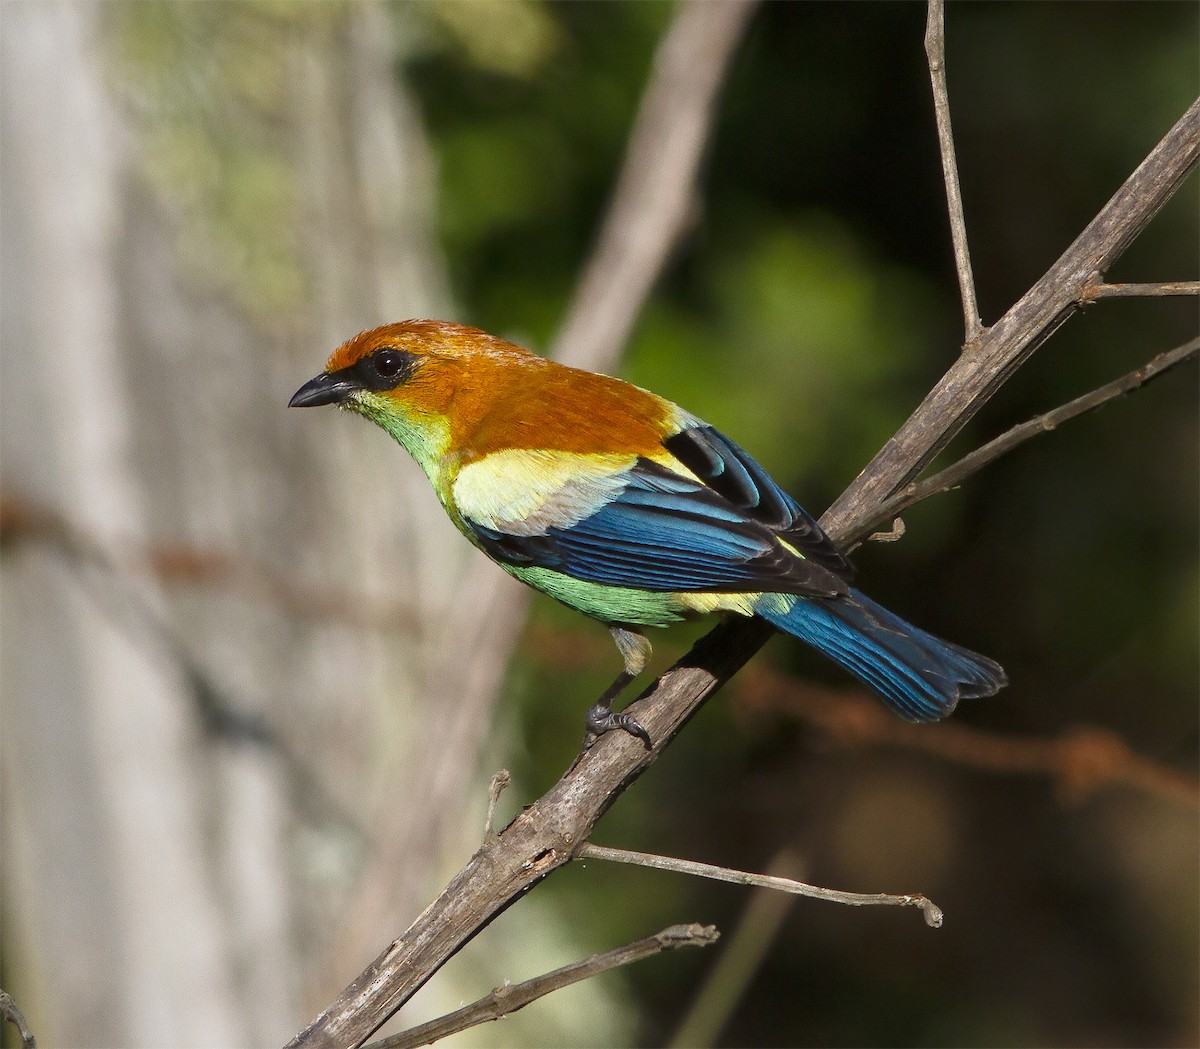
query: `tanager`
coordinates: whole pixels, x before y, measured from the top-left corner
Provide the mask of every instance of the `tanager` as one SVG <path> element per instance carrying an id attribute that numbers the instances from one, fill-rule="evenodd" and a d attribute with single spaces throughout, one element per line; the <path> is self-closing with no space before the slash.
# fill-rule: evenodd
<path id="1" fill-rule="evenodd" d="M 756 616 L 815 647 L 871 687 L 894 712 L 912 722 L 929 722 L 948 716 L 960 699 L 991 696 L 1007 683 L 1003 667 L 985 657 L 934 636 L 902 620 L 849 585 L 853 566 L 813 518 L 779 487 L 749 454 L 722 433 L 669 400 L 614 377 L 564 366 L 474 328 L 433 320 L 409 320 L 362 332 L 335 350 L 323 371 L 296 391 L 290 406 L 338 405 L 368 418 L 389 433 L 421 466 L 455 527 L 510 575 L 609 626 L 625 668 L 588 713 L 587 726 L 595 735 L 619 727 L 651 742 L 636 719 L 611 710 L 612 699 L 646 667 L 652 649 L 642 631 L 710 613 Z"/>

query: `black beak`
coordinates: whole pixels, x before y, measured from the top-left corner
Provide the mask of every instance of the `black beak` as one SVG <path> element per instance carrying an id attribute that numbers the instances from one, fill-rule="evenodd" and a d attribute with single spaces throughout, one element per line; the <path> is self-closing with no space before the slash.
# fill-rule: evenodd
<path id="1" fill-rule="evenodd" d="M 306 407 L 340 403 L 362 388 L 361 384 L 349 378 L 343 373 L 332 374 L 327 372 L 318 375 L 305 384 L 294 394 L 289 403 L 289 407 Z"/>

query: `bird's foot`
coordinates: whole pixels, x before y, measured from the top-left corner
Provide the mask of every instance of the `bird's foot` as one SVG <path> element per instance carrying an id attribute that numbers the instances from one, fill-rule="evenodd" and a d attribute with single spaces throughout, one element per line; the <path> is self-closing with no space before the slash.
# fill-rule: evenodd
<path id="1" fill-rule="evenodd" d="M 597 703 L 589 709 L 586 718 L 588 737 L 585 743 L 585 749 L 598 737 L 610 731 L 622 730 L 640 739 L 648 751 L 653 747 L 648 731 L 630 714 L 613 712 L 607 705 Z"/>

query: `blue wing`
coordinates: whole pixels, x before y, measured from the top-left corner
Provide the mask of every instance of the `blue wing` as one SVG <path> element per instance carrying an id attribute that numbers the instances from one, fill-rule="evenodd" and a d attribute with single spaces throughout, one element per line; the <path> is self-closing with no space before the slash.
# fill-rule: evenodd
<path id="1" fill-rule="evenodd" d="M 494 517 L 487 525 L 467 515 L 466 521 L 487 553 L 501 562 L 549 568 L 589 582 L 663 592 L 772 592 L 831 596 L 846 592 L 845 578 L 836 569 L 848 564 L 811 518 L 777 487 L 757 464 L 734 446 L 709 438 L 693 447 L 712 456 L 719 466 L 707 465 L 704 470 L 717 478 L 716 483 L 704 483 L 642 458 L 620 475 L 620 485 L 605 493 L 604 502 L 589 513 L 561 524 L 545 522 L 535 530 Z M 672 453 L 700 477 L 701 473 L 671 448 Z"/>

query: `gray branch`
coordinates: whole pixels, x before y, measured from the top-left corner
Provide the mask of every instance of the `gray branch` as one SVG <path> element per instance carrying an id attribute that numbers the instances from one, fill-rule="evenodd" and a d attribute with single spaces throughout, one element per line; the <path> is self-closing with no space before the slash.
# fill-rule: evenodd
<path id="1" fill-rule="evenodd" d="M 615 968 L 633 963 L 662 952 L 683 947 L 706 947 L 716 942 L 719 935 L 715 927 L 692 924 L 671 926 L 654 935 L 588 958 L 519 984 L 498 987 L 487 996 L 465 1007 L 416 1027 L 370 1044 L 366 1049 L 416 1049 L 471 1027 L 506 1016 L 553 992 Z"/>
<path id="2" fill-rule="evenodd" d="M 911 483 L 882 504 L 875 515 L 875 525 L 884 522 L 930 496 L 950 491 L 986 465 L 1030 439 L 1052 431 L 1066 422 L 1134 391 L 1179 365 L 1195 359 L 1200 352 L 1200 337 L 1158 355 L 1147 363 L 1119 378 L 1052 410 L 1021 423 L 976 449 L 950 466 L 923 480 Z M 877 534 L 870 539 L 879 539 Z"/>

